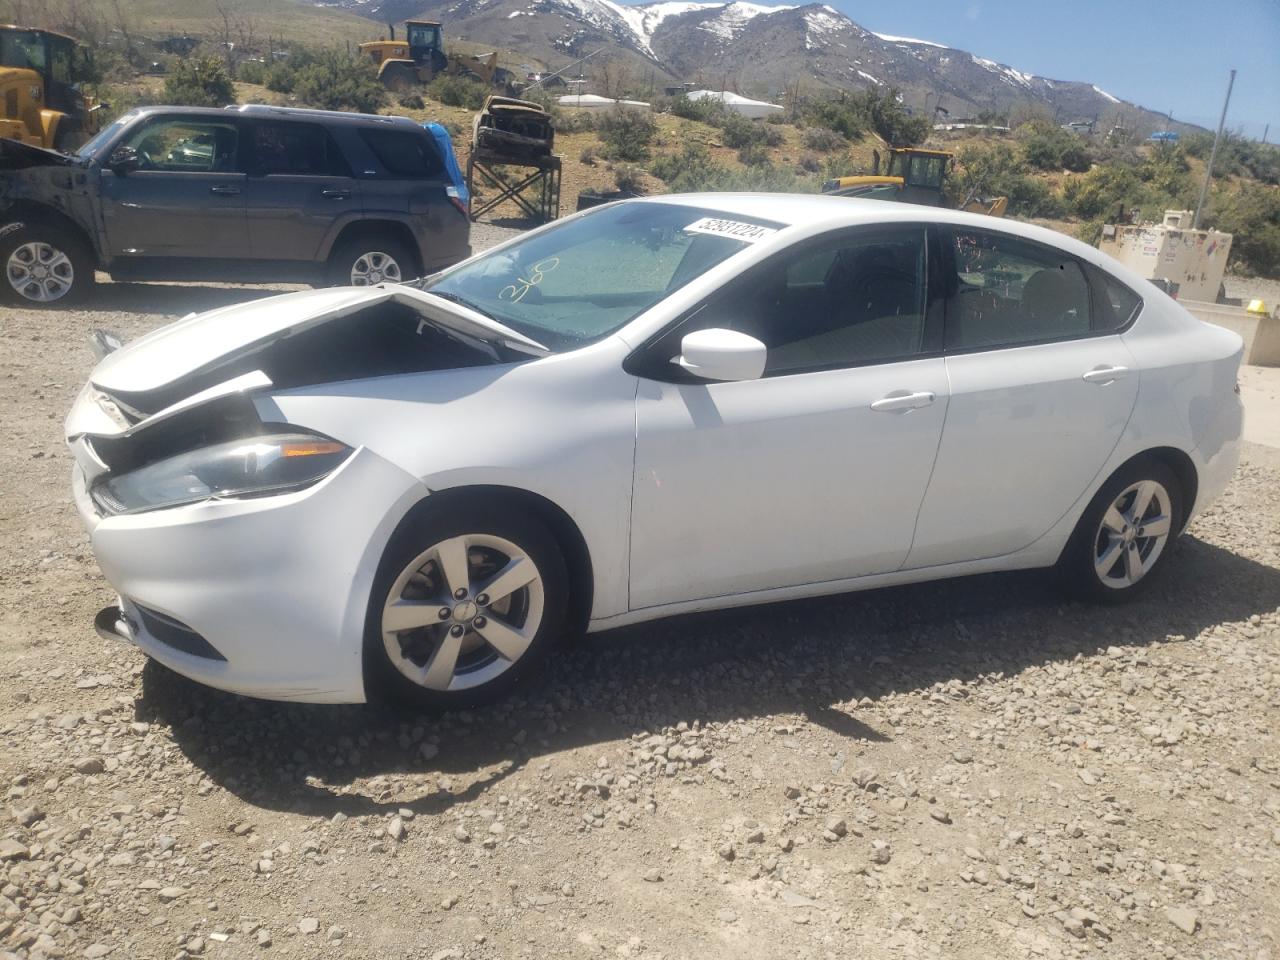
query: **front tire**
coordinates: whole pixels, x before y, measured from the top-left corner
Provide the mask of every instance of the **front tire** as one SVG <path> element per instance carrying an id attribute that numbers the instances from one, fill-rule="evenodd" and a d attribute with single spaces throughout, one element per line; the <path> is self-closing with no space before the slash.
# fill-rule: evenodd
<path id="1" fill-rule="evenodd" d="M 386 550 L 370 596 L 365 635 L 366 680 L 371 700 L 385 696 L 406 705 L 433 711 L 480 704 L 499 698 L 543 658 L 563 631 L 568 603 L 568 574 L 559 546 L 544 525 L 526 514 L 501 507 L 482 510 L 436 511 L 429 509 L 399 530 Z"/>
<path id="2" fill-rule="evenodd" d="M 1074 593 L 1083 598 L 1106 603 L 1124 602 L 1144 591 L 1167 560 L 1174 539 L 1181 529 L 1186 514 L 1181 485 L 1172 470 L 1157 459 L 1144 457 L 1127 464 L 1105 483 L 1085 510 L 1057 566 Z"/>
<path id="3" fill-rule="evenodd" d="M 35 221 L 11 225 L 9 231 L 0 236 L 0 268 L 4 273 L 0 286 L 0 298 L 9 303 L 35 307 L 68 307 L 83 302 L 88 296 L 95 282 L 95 261 L 85 243 L 71 231 L 56 225 Z"/>

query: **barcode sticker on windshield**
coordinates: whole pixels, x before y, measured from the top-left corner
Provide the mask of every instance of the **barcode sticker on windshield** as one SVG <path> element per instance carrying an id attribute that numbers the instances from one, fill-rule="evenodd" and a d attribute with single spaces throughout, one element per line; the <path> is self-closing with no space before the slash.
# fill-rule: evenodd
<path id="1" fill-rule="evenodd" d="M 765 239 L 777 232 L 776 229 L 743 222 L 717 218 L 705 217 L 685 227 L 685 232 L 690 232 L 724 236 L 752 243 Z"/>

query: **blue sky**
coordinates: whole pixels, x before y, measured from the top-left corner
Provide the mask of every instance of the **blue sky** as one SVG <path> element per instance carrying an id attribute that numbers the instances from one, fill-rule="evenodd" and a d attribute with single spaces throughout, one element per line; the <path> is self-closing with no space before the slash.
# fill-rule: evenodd
<path id="1" fill-rule="evenodd" d="M 912 3 L 856 3 L 849 0 L 826 0 L 856 22 L 876 32 L 934 40 L 1049 78 L 1092 82 L 1116 96 L 1212 129 L 1216 126 L 1231 67 L 1238 71 L 1226 124 L 1258 139 L 1270 122 L 1269 142 L 1280 142 L 1280 2 L 1276 0 L 1161 0 L 1152 3 L 1133 0 L 916 0 Z"/>

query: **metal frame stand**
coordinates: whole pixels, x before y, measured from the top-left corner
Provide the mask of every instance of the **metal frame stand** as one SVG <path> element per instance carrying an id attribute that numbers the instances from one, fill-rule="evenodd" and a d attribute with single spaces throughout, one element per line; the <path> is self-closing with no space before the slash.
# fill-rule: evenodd
<path id="1" fill-rule="evenodd" d="M 503 202 L 509 200 L 517 204 L 527 216 L 540 222 L 547 222 L 559 218 L 561 172 L 561 157 L 555 155 L 535 158 L 516 158 L 484 152 L 471 154 L 468 160 L 466 177 L 468 189 L 472 199 L 471 220 L 475 221 Z M 498 193 L 477 206 L 475 202 L 477 178 L 485 186 L 496 188 Z M 513 175 L 497 168 L 498 166 L 519 168 L 520 173 Z"/>

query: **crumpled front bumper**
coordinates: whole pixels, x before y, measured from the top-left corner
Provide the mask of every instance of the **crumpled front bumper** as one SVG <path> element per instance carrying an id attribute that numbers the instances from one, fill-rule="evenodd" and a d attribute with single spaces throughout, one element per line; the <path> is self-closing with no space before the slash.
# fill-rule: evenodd
<path id="1" fill-rule="evenodd" d="M 97 625 L 109 634 L 129 641 L 166 666 L 198 682 L 223 690 L 269 699 L 336 703 L 364 701 L 362 646 L 368 596 L 386 541 L 409 508 L 428 494 L 417 479 L 362 447 L 322 482 L 293 493 L 253 499 L 213 500 L 195 505 L 115 516 L 99 516 L 89 496 L 80 466 L 73 469 L 73 492 L 102 572 L 121 597 L 122 615 L 101 614 Z M 194 655 L 157 636 L 137 608 L 176 622 L 201 637 L 224 659 Z"/>

